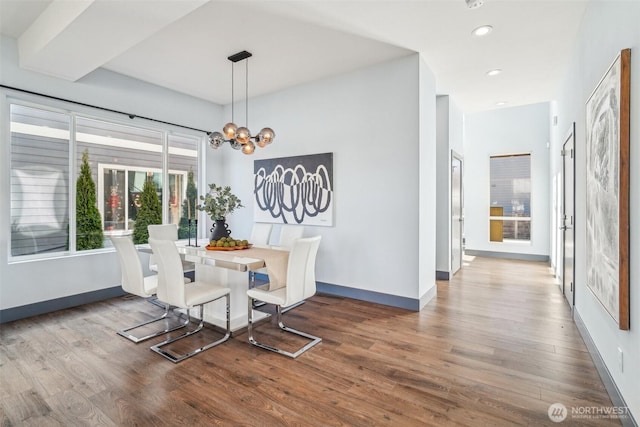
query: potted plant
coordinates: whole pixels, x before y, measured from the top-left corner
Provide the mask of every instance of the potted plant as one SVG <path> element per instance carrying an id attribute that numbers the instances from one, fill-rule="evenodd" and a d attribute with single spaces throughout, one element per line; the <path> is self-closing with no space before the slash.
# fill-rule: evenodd
<path id="1" fill-rule="evenodd" d="M 224 187 L 213 184 L 209 184 L 209 193 L 200 196 L 200 199 L 203 203 L 197 206 L 198 210 L 206 212 L 214 223 L 210 240 L 219 240 L 220 238 L 230 236 L 231 232 L 225 222 L 227 215 L 232 213 L 238 208 L 244 207 L 238 197 L 232 193 L 229 186 Z"/>

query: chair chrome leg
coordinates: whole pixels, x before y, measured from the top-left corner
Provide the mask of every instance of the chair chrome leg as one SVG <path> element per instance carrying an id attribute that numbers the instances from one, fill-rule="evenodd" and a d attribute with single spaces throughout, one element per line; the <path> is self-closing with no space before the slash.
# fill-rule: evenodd
<path id="1" fill-rule="evenodd" d="M 299 302 L 284 308 L 282 308 L 282 313 L 286 313 L 287 312 L 304 304 L 305 303 L 304 299 L 303 301 L 299 301 Z"/>
<path id="2" fill-rule="evenodd" d="M 278 353 L 291 358 L 296 358 L 301 354 L 322 341 L 322 338 L 285 326 L 282 321 L 282 315 L 283 311 L 280 306 L 276 306 L 277 312 L 277 322 L 280 329 L 287 332 L 312 340 L 297 351 L 292 353 L 275 347 L 258 342 L 253 335 L 253 316 L 252 309 L 254 302 L 253 298 L 249 297 L 248 300 L 248 338 L 250 343 L 258 347 Z M 291 306 L 292 309 L 295 306 Z"/>
<path id="3" fill-rule="evenodd" d="M 154 295 L 147 298 L 146 299 L 148 302 L 159 307 L 164 308 L 165 306 L 163 303 L 158 300 L 157 296 Z"/>
<path id="4" fill-rule="evenodd" d="M 186 321 L 175 326 L 170 328 L 166 328 L 162 330 L 146 335 L 142 337 L 137 337 L 128 332 L 130 331 L 149 324 L 163 320 L 167 319 L 169 314 L 170 306 L 168 305 L 161 305 L 166 310 L 161 316 L 135 325 L 124 329 L 118 330 L 117 333 L 125 338 L 137 343 L 162 335 L 185 327 L 188 325 L 189 321 L 188 316 Z"/>
<path id="5" fill-rule="evenodd" d="M 193 356 L 201 352 L 216 346 L 228 340 L 231 334 L 230 325 L 230 295 L 226 293 L 226 331 L 224 336 L 220 339 L 204 346 L 180 355 L 176 355 L 161 348 L 178 340 L 185 338 L 198 332 L 203 329 L 204 323 L 204 304 L 200 304 L 200 322 L 196 328 L 178 336 L 163 341 L 151 347 L 150 349 L 155 352 L 176 363 Z M 190 322 L 190 309 L 187 309 L 187 317 Z"/>
<path id="6" fill-rule="evenodd" d="M 257 301 L 255 299 L 252 308 L 256 310 L 269 313 L 266 311 L 260 309 L 268 304 L 266 303 L 261 301 Z M 304 304 L 307 301 L 300 301 L 297 303 L 293 304 L 290 306 L 283 308 L 282 309 L 282 313 L 285 313 Z"/>

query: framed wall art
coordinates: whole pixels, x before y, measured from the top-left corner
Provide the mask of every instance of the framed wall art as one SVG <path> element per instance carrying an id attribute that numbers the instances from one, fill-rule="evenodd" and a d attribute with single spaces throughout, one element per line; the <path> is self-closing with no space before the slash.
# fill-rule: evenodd
<path id="1" fill-rule="evenodd" d="M 619 329 L 629 330 L 629 155 L 630 119 L 630 48 L 621 51 L 598 84 L 586 103 L 586 250 L 587 286 L 618 325 Z"/>
<path id="2" fill-rule="evenodd" d="M 258 160 L 254 160 L 254 221 L 261 222 L 329 226 L 333 225 L 334 186 L 333 179 L 333 153 L 319 154 Z"/>

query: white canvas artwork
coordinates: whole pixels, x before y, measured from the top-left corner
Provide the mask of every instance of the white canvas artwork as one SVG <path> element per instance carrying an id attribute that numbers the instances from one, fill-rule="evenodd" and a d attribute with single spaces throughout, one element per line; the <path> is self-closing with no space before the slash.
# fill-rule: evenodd
<path id="1" fill-rule="evenodd" d="M 329 226 L 333 226 L 333 153 L 310 155 L 260 160 L 254 160 L 254 221 L 261 222 Z"/>
<path id="2" fill-rule="evenodd" d="M 621 65 L 618 58 L 607 72 L 589 99 L 586 106 L 587 139 L 586 154 L 587 163 L 586 190 L 587 203 L 586 218 L 587 243 L 586 247 L 587 285 L 612 317 L 618 322 L 619 318 L 619 255 L 620 149 L 620 81 Z"/>

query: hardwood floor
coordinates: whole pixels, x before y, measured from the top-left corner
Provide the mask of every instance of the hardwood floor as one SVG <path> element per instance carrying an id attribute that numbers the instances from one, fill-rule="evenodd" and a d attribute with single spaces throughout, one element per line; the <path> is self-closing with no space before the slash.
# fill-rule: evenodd
<path id="1" fill-rule="evenodd" d="M 343 298 L 319 295 L 284 316 L 290 325 L 323 338 L 323 342 L 295 360 L 248 345 L 245 333 L 177 365 L 148 350 L 160 338 L 135 345 L 114 332 L 160 312 L 159 308 L 139 298 L 123 297 L 1 325 L 0 338 L 0 422 L 2 426 L 150 425 L 345 426 L 389 425 L 393 426 L 464 425 L 468 426 L 553 425 L 547 414 L 550 404 L 558 402 L 568 407 L 569 415 L 564 425 L 620 425 L 619 419 L 571 418 L 571 407 L 612 407 L 608 396 L 548 267 L 542 263 L 476 258 L 449 282 L 438 282 L 438 296 L 419 313 Z M 280 336 L 269 323 L 258 327 L 259 338 L 272 341 Z M 206 336 L 213 338 L 218 333 L 207 329 Z"/>

